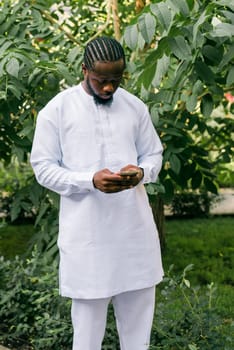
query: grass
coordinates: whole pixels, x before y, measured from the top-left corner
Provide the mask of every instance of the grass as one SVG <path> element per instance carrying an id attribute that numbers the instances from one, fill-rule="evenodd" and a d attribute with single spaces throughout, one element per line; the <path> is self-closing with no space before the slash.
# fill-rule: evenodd
<path id="1" fill-rule="evenodd" d="M 212 282 L 227 284 L 233 284 L 234 280 L 232 270 L 234 259 L 234 242 L 233 227 L 234 221 L 233 217 L 215 217 L 207 219 L 167 220 L 165 225 L 166 233 L 166 248 L 163 254 L 164 268 L 168 268 L 171 264 L 175 264 L 175 271 L 181 271 L 187 264 L 194 264 L 196 272 L 193 277 L 194 283 L 205 284 Z"/>
<path id="2" fill-rule="evenodd" d="M 220 311 L 228 316 L 234 316 L 233 302 L 234 298 L 234 278 L 232 269 L 234 265 L 234 238 L 233 231 L 234 217 L 212 217 L 207 219 L 189 219 L 181 220 L 167 219 L 165 223 L 166 237 L 166 247 L 163 253 L 163 265 L 166 272 L 172 264 L 173 270 L 176 274 L 181 274 L 184 268 L 189 264 L 193 264 L 193 270 L 189 273 L 188 277 L 193 286 L 199 285 L 205 288 L 213 281 L 217 287 L 217 291 L 218 297 L 217 302 L 217 306 Z"/>

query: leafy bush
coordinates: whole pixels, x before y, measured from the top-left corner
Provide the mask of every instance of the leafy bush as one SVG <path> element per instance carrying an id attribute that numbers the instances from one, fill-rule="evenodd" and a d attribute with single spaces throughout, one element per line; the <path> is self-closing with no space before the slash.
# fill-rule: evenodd
<path id="1" fill-rule="evenodd" d="M 57 261 L 50 263 L 44 258 L 39 255 L 36 249 L 32 252 L 32 257 L 25 262 L 16 257 L 14 261 L 5 261 L 3 257 L 1 258 L 0 269 L 0 279 L 1 283 L 0 298 L 0 342 L 19 347 L 23 345 L 31 346 L 29 348 L 40 350 L 41 349 L 68 349 L 71 342 L 71 337 L 72 331 L 70 321 L 70 301 L 59 297 L 58 291 L 57 270 L 58 265 Z"/>
<path id="2" fill-rule="evenodd" d="M 211 204 L 214 200 L 214 196 L 212 196 L 206 192 L 199 193 L 193 192 L 182 192 L 174 195 L 171 204 L 171 209 L 174 216 L 179 217 L 186 216 L 191 218 L 196 217 L 209 216 Z"/>
<path id="3" fill-rule="evenodd" d="M 17 219 L 19 223 L 31 219 L 35 220 L 35 206 L 32 205 L 33 201 L 32 200 L 33 194 L 35 197 L 35 189 L 34 191 L 35 183 L 34 177 L 32 174 L 32 170 L 28 163 L 23 163 L 23 161 L 20 165 L 16 159 L 12 159 L 11 163 L 7 165 L 0 161 L 0 212 L 1 216 L 5 218 L 8 222 Z"/>
<path id="4" fill-rule="evenodd" d="M 157 306 L 156 313 L 156 317 L 152 333 L 151 350 L 215 350 L 229 350 L 233 349 L 233 338 L 231 338 L 231 320 L 222 319 L 216 309 L 217 291 L 216 286 L 212 283 L 208 285 L 206 290 L 196 287 L 192 287 L 187 277 L 187 272 L 193 268 L 193 265 L 188 265 L 180 276 L 173 276 L 171 268 L 164 280 L 161 292 L 161 299 Z"/>
<path id="5" fill-rule="evenodd" d="M 21 349 L 53 350 L 54 349 L 67 350 L 71 348 L 72 336 L 72 327 L 70 317 L 70 300 L 60 297 L 58 293 L 57 269 L 59 265 L 57 261 L 52 262 L 41 256 L 35 248 L 30 259 L 24 261 L 17 258 L 12 261 L 7 261 L 2 257 L 0 263 L 0 342 Z M 152 333 L 151 349 L 175 350 L 180 349 L 187 350 L 216 350 L 231 350 L 230 328 L 229 323 L 225 325 L 215 306 L 217 296 L 215 286 L 211 283 L 206 291 L 198 288 L 192 288 L 186 275 L 192 266 L 187 266 L 180 277 L 172 276 L 171 270 L 160 287 L 161 294 L 157 305 L 155 321 Z M 113 310 L 110 304 L 106 332 L 102 350 L 119 350 L 119 345 Z"/>

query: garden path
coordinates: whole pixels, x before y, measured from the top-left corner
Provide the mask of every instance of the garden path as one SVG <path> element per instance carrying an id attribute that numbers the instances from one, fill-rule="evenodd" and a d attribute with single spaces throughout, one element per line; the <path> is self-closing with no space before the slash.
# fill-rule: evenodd
<path id="1" fill-rule="evenodd" d="M 234 189 L 230 189 L 232 188 L 228 189 L 220 189 L 219 194 L 219 200 L 215 203 L 214 204 L 211 209 L 211 213 L 217 215 L 231 214 L 234 215 Z"/>

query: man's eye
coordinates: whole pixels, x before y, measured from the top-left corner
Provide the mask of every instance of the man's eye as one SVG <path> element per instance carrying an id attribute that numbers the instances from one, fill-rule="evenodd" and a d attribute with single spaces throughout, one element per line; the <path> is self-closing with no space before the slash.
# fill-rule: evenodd
<path id="1" fill-rule="evenodd" d="M 104 84 L 105 82 L 105 80 L 93 79 L 99 84 Z"/>
<path id="2" fill-rule="evenodd" d="M 112 80 L 111 81 L 103 80 L 97 80 L 97 82 L 101 85 L 108 84 L 109 82 L 113 84 L 116 84 L 121 82 L 122 78 L 118 79 Z"/>

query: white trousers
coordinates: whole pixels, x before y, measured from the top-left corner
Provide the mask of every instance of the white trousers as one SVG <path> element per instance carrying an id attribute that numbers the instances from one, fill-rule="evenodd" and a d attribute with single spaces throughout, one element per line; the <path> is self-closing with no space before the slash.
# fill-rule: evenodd
<path id="1" fill-rule="evenodd" d="M 71 312 L 73 328 L 74 332 L 73 337 L 73 350 L 101 350 L 101 347 L 105 332 L 108 306 L 112 300 L 115 315 L 121 350 L 145 350 L 149 348 L 150 338 L 154 312 L 155 298 L 155 287 L 140 290 L 127 292 L 116 295 L 111 298 L 95 299 L 73 299 Z"/>

